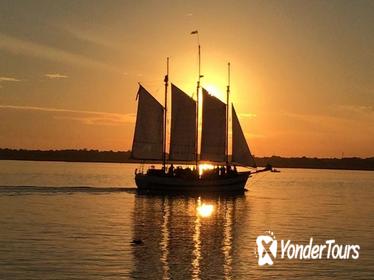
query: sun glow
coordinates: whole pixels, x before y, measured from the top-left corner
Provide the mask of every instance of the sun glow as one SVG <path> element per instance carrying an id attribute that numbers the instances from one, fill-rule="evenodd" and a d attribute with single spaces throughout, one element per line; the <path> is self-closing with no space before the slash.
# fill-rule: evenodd
<path id="1" fill-rule="evenodd" d="M 206 85 L 204 85 L 204 87 L 209 93 L 210 94 L 220 99 L 223 99 L 225 95 L 224 94 L 217 86 L 210 84 Z"/>
<path id="2" fill-rule="evenodd" d="M 206 163 L 202 164 L 199 164 L 199 175 L 201 175 L 205 172 L 203 171 L 210 170 L 214 169 L 214 166 L 211 164 L 207 164 Z"/>

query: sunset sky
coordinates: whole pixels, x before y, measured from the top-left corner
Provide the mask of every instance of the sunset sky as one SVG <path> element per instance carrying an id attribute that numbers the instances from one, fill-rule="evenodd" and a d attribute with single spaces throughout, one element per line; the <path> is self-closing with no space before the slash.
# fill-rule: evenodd
<path id="1" fill-rule="evenodd" d="M 307 156 L 330 157 L 351 156 L 369 157 L 374 155 L 374 1 L 194 1 L 4 1 L 0 1 L 0 148 L 50 149 L 81 148 L 108 150 L 127 150 L 131 148 L 134 127 L 136 107 L 135 95 L 140 81 L 161 103 L 163 99 L 163 81 L 166 57 L 170 56 L 170 81 L 191 95 L 196 88 L 197 68 L 197 37 L 189 33 L 198 28 L 202 50 L 202 85 L 223 100 L 227 82 L 226 65 L 229 60 L 232 66 L 231 79 L 232 98 L 251 149 L 255 155 Z"/>

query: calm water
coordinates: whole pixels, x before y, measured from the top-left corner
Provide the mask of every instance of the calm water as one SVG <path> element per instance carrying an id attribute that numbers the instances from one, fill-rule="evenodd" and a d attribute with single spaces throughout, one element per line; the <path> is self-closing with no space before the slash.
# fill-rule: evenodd
<path id="1" fill-rule="evenodd" d="M 40 162 L 0 161 L 0 238 L 0 279 L 201 279 L 298 278 L 374 279 L 374 172 L 283 169 L 281 173 L 271 173 L 261 174 L 251 179 L 247 186 L 249 190 L 245 195 L 229 197 L 155 196 L 137 195 L 134 189 L 133 175 L 136 165 L 114 164 Z M 360 244 L 359 260 L 284 260 L 277 258 L 273 266 L 257 266 L 255 238 L 269 230 L 273 231 L 278 241 L 284 239 L 306 244 L 312 236 L 318 245 L 329 239 L 335 239 L 338 244 Z M 213 212 L 205 218 L 197 209 L 199 203 L 213 206 Z M 143 244 L 135 245 L 131 243 L 134 239 L 142 240 Z"/>

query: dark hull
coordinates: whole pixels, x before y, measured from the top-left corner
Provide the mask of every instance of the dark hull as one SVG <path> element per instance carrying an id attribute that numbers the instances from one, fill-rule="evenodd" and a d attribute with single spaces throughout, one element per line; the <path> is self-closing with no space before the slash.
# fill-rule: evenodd
<path id="1" fill-rule="evenodd" d="M 220 177 L 212 179 L 199 179 L 183 178 L 142 174 L 136 174 L 135 179 L 138 190 L 142 191 L 165 192 L 192 192 L 196 193 L 207 192 L 220 192 L 231 193 L 244 192 L 245 185 L 250 174 L 250 172 L 240 172 L 236 174 L 228 177 Z"/>

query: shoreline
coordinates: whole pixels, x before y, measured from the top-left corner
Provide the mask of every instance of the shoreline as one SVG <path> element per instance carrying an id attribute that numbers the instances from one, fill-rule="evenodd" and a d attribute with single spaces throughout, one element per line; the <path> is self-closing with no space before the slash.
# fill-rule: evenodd
<path id="1" fill-rule="evenodd" d="M 108 163 L 128 163 L 141 164 L 142 160 L 135 160 L 131 159 L 131 151 L 109 151 L 89 150 L 85 149 L 79 150 L 32 150 L 16 149 L 0 148 L 0 160 L 42 161 L 69 162 Z M 374 157 L 364 158 L 352 157 L 348 158 L 329 158 L 303 157 L 288 157 L 273 156 L 269 157 L 255 157 L 255 161 L 258 167 L 270 164 L 274 168 L 294 168 L 317 169 L 344 170 L 353 170 L 374 171 Z M 172 162 L 175 164 L 185 165 L 194 164 L 194 162 Z M 162 161 L 155 160 L 153 161 L 148 161 L 147 164 L 160 164 Z"/>
<path id="2" fill-rule="evenodd" d="M 86 160 L 60 160 L 54 159 L 56 160 L 50 159 L 8 159 L 0 158 L 0 161 L 18 161 L 41 162 L 52 162 L 75 163 L 103 163 L 114 164 L 112 163 L 121 164 L 141 164 L 141 162 L 137 161 L 116 161 L 104 160 L 100 161 L 96 160 L 95 161 L 91 160 L 92 161 Z M 359 168 L 351 167 L 353 168 L 329 167 L 322 167 L 300 166 L 287 166 L 273 165 L 273 168 L 280 169 L 301 169 L 324 170 L 329 170 L 352 171 L 374 171 L 374 167 L 364 168 Z M 148 165 L 155 164 L 163 164 L 160 162 L 150 162 L 152 163 L 147 163 Z M 176 164 L 180 164 L 182 165 L 186 163 L 173 163 Z M 261 165 L 260 165 L 257 167 L 265 167 Z"/>

